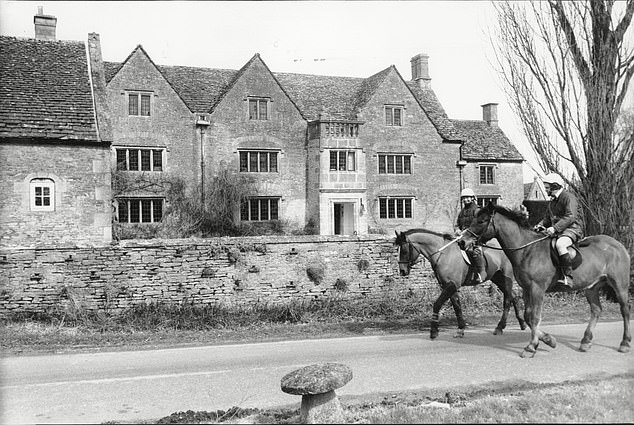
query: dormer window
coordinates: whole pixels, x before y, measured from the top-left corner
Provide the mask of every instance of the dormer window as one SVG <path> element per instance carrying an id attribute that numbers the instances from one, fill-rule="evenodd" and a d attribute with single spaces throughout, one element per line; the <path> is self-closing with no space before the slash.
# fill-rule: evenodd
<path id="1" fill-rule="evenodd" d="M 266 120 L 270 119 L 269 108 L 270 98 L 250 97 L 248 98 L 249 112 L 249 120 Z"/>
<path id="2" fill-rule="evenodd" d="M 402 121 L 404 107 L 402 106 L 390 105 L 386 105 L 385 108 L 386 126 L 403 126 L 403 119 Z"/>
<path id="3" fill-rule="evenodd" d="M 128 92 L 128 116 L 151 116 L 151 93 Z"/>

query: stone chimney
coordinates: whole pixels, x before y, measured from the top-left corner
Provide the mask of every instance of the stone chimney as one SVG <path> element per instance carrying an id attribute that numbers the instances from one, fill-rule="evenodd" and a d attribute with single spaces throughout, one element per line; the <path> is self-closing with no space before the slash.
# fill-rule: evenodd
<path id="1" fill-rule="evenodd" d="M 54 41 L 56 40 L 56 28 L 57 18 L 53 16 L 43 14 L 43 7 L 38 5 L 38 13 L 34 16 L 35 34 L 35 39 L 39 40 Z"/>
<path id="2" fill-rule="evenodd" d="M 112 129 L 110 123 L 110 115 L 106 92 L 105 68 L 103 63 L 99 33 L 88 33 L 88 56 L 92 89 L 94 98 L 97 123 L 97 131 L 101 140 L 111 142 L 112 140 Z"/>
<path id="3" fill-rule="evenodd" d="M 412 81 L 414 81 L 422 88 L 431 88 L 431 79 L 429 75 L 429 62 L 428 64 L 429 57 L 426 53 L 422 53 L 415 56 L 410 60 L 411 64 L 412 76 Z"/>
<path id="4" fill-rule="evenodd" d="M 481 105 L 483 113 L 483 119 L 489 126 L 496 127 L 498 126 L 498 118 L 497 109 L 498 103 L 488 103 Z"/>

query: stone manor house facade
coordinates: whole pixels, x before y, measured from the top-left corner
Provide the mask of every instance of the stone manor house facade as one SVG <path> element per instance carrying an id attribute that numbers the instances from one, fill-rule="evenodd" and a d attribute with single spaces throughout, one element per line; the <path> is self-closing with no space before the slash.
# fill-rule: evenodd
<path id="1" fill-rule="evenodd" d="M 482 104 L 482 120 L 450 120 L 432 89 L 427 54 L 418 54 L 411 59 L 411 78 L 407 81 L 393 65 L 365 78 L 310 75 L 273 72 L 257 53 L 239 70 L 157 65 L 140 44 L 121 63 L 102 60 L 99 34 L 90 33 L 87 43 L 55 40 L 56 18 L 39 12 L 34 18 L 35 38 L 0 37 L 0 197 L 0 247 L 25 247 L 55 245 L 104 245 L 112 242 L 112 220 L 133 225 L 161 222 L 170 200 L 166 193 L 139 190 L 129 193 L 114 193 L 112 180 L 113 170 L 132 175 L 177 176 L 187 183 L 187 196 L 203 196 L 205 186 L 222 169 L 251 176 L 258 190 L 235 214 L 236 221 L 255 223 L 282 219 L 301 228 L 311 222 L 320 235 L 360 235 L 421 227 L 443 231 L 453 230 L 461 188 L 471 187 L 481 203 L 490 201 L 517 207 L 523 200 L 522 157 L 497 124 L 497 104 Z"/>

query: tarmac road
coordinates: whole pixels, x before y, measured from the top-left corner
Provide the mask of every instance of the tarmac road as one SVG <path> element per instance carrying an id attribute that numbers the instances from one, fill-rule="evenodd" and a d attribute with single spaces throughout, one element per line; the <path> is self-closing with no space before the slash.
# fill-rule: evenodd
<path id="1" fill-rule="evenodd" d="M 558 338 L 556 350 L 541 344 L 534 359 L 522 359 L 519 355 L 529 338 L 529 332 L 512 326 L 501 336 L 493 336 L 490 329 L 468 328 L 464 338 L 453 338 L 453 329 L 442 329 L 438 340 L 430 341 L 428 333 L 279 342 L 130 351 L 3 357 L 1 364 L 2 424 L 44 423 L 100 423 L 108 421 L 137 421 L 157 419 L 178 411 L 226 410 L 233 406 L 267 408 L 279 406 L 299 406 L 301 397 L 282 393 L 279 380 L 287 373 L 297 368 L 319 362 L 341 362 L 353 368 L 353 379 L 336 393 L 342 397 L 383 392 L 426 389 L 516 380 L 549 383 L 600 375 L 613 376 L 634 372 L 634 352 L 624 354 L 616 352 L 622 336 L 622 322 L 598 322 L 592 349 L 584 354 L 577 350 L 586 324 L 542 326 L 543 330 Z"/>

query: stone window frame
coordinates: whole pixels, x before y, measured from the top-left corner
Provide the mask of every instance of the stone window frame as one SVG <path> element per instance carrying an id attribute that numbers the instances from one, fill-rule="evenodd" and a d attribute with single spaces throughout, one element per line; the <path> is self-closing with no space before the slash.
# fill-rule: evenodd
<path id="1" fill-rule="evenodd" d="M 30 210 L 36 212 L 51 212 L 55 211 L 56 198 L 55 181 L 49 177 L 35 177 L 30 179 L 29 184 L 29 202 Z M 43 202 L 44 200 L 48 199 L 48 205 L 44 205 L 44 201 L 41 205 L 37 205 L 37 199 L 41 197 Z M 45 189 L 48 189 L 48 195 L 44 195 Z M 38 189 L 41 189 L 41 194 L 37 195 Z"/>
<path id="2" fill-rule="evenodd" d="M 155 196 L 149 197 L 117 197 L 115 205 L 116 210 L 115 215 L 118 223 L 127 224 L 155 224 L 161 222 L 165 214 L 165 198 Z M 138 202 L 138 221 L 133 221 L 135 208 L 133 204 Z M 149 215 L 149 220 L 144 221 L 144 213 L 146 210 Z M 160 210 L 160 218 L 156 220 L 155 216 L 158 215 L 156 210 Z M 145 207 L 149 205 L 149 210 Z"/>
<path id="3" fill-rule="evenodd" d="M 248 197 L 242 204 L 240 208 L 240 221 L 245 222 L 257 222 L 279 220 L 280 214 L 280 203 L 283 197 L 279 196 L 255 196 L 251 197 Z M 262 218 L 263 208 L 263 201 L 267 201 L 264 212 L 266 213 L 266 218 Z M 256 212 L 254 206 L 254 201 L 257 201 L 257 214 L 254 213 Z M 258 215 L 255 219 L 254 215 Z"/>
<path id="4" fill-rule="evenodd" d="M 244 173 L 279 173 L 280 159 L 281 149 L 244 148 L 239 148 L 238 151 L 239 172 Z M 266 162 L 266 169 L 262 171 L 262 154 L 266 154 L 267 161 Z M 252 167 L 252 155 L 257 154 L 256 169 L 255 171 Z M 273 167 L 272 157 L 275 157 L 275 163 Z M 243 155 L 247 156 L 246 157 L 243 162 Z"/>
<path id="5" fill-rule="evenodd" d="M 478 180 L 480 185 L 495 185 L 496 179 L 496 165 L 489 163 L 478 164 Z M 490 170 L 490 174 L 486 170 Z M 484 176 L 483 174 L 484 171 Z"/>
<path id="6" fill-rule="evenodd" d="M 379 196 L 378 201 L 379 219 L 382 220 L 405 219 L 410 219 L 414 218 L 414 206 L 415 196 Z M 390 216 L 390 204 L 393 200 L 393 216 Z M 401 208 L 399 209 L 399 203 Z"/>
<path id="7" fill-rule="evenodd" d="M 413 167 L 412 167 L 414 155 L 413 153 L 402 153 L 382 152 L 378 152 L 377 155 L 377 170 L 378 174 L 385 175 L 413 175 Z M 388 157 L 394 157 L 393 170 L 390 172 L 389 166 Z M 398 167 L 397 158 L 401 159 L 401 170 L 402 171 L 398 172 Z M 406 157 L 409 163 L 408 165 L 409 169 L 406 173 Z M 382 172 L 382 162 L 384 166 Z"/>
<path id="8" fill-rule="evenodd" d="M 405 111 L 406 107 L 402 104 L 385 104 L 384 107 L 385 126 L 390 127 L 403 127 L 405 123 L 404 124 Z M 399 110 L 399 118 L 400 122 L 396 123 L 394 111 Z M 388 111 L 391 111 L 389 117 L 388 115 Z"/>
<path id="9" fill-rule="evenodd" d="M 329 149 L 329 172 L 356 172 L 358 169 L 356 149 L 338 149 Z"/>
<path id="10" fill-rule="evenodd" d="M 135 146 L 113 146 L 112 149 L 115 162 L 115 168 L 117 171 L 136 172 L 163 172 L 166 167 L 167 148 L 163 147 Z M 138 151 L 137 158 L 137 165 L 139 169 L 130 169 L 130 151 L 134 151 Z M 149 151 L 149 170 L 143 170 L 143 153 L 140 151 Z M 119 152 L 124 150 L 126 151 L 125 168 L 120 168 L 121 161 L 119 161 Z M 158 169 L 155 158 L 156 154 L 160 150 L 160 169 Z"/>
<path id="11" fill-rule="evenodd" d="M 137 117 L 146 118 L 150 117 L 154 115 L 153 91 L 135 90 L 126 90 L 124 92 L 126 100 L 126 109 L 128 117 Z M 147 97 L 149 102 L 146 114 L 142 114 L 143 110 L 143 103 L 142 101 L 144 97 Z M 131 102 L 131 98 L 136 98 L 136 113 L 131 113 L 132 107 Z"/>
<path id="12" fill-rule="evenodd" d="M 250 96 L 246 96 L 247 117 L 249 121 L 267 121 L 271 120 L 271 105 L 272 101 L 271 97 L 263 96 Z M 256 106 L 257 117 L 252 117 L 251 108 L 252 102 L 256 102 L 257 108 Z M 261 116 L 260 103 L 263 102 L 266 106 L 265 116 L 263 119 Z"/>

